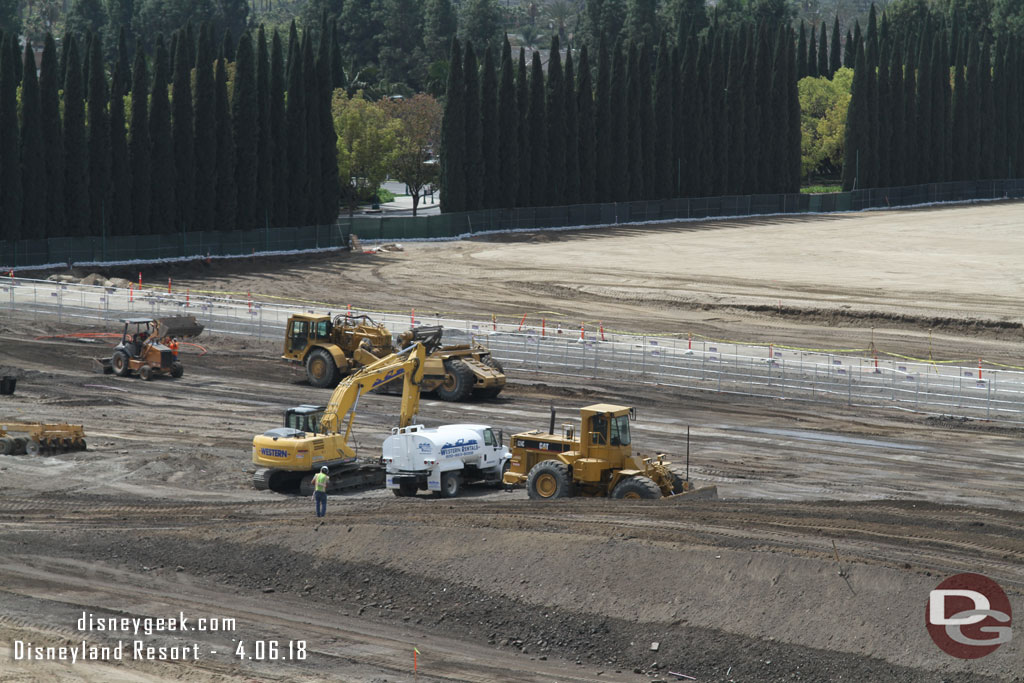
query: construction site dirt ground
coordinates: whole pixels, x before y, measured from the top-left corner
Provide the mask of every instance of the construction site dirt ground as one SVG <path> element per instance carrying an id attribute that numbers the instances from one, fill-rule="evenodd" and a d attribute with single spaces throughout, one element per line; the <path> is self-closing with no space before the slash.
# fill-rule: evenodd
<path id="1" fill-rule="evenodd" d="M 149 381 L 92 374 L 91 358 L 110 354 L 109 342 L 62 337 L 83 327 L 7 309 L 0 316 L 0 374 L 18 377 L 15 394 L 0 397 L 0 421 L 63 421 L 84 424 L 88 450 L 45 457 L 0 456 L 0 681 L 677 681 L 809 681 L 1022 681 L 1024 650 L 1019 637 L 982 659 L 956 660 L 935 647 L 924 626 L 929 591 L 953 573 L 980 572 L 1000 583 L 1018 614 L 1024 607 L 1023 425 L 822 403 L 815 404 L 519 373 L 497 400 L 457 405 L 423 397 L 419 418 L 429 426 L 452 422 L 489 423 L 505 434 L 547 426 L 552 403 L 566 422 L 580 406 L 601 400 L 637 406 L 634 447 L 684 458 L 688 425 L 691 478 L 718 487 L 720 501 L 529 500 L 525 493 L 472 485 L 459 499 L 399 498 L 379 489 L 332 496 L 321 525 L 308 498 L 251 489 L 251 437 L 277 425 L 289 405 L 325 403 L 330 391 L 306 385 L 302 369 L 280 360 L 279 342 L 208 333 L 182 351 L 185 377 Z M 494 236 L 440 243 L 404 243 L 402 252 L 324 254 L 141 266 L 146 281 L 172 280 L 193 291 L 248 292 L 257 300 L 302 302 L 483 320 L 546 317 L 568 327 L 603 322 L 608 329 L 837 349 L 876 347 L 916 358 L 977 359 L 1020 366 L 1024 301 L 1024 203 L 1002 203 L 826 216 L 796 216 Z M 359 454 L 372 459 L 399 412 L 399 397 L 372 394 L 360 403 L 354 436 Z M 80 647 L 125 645 L 122 661 L 28 660 L 22 647 Z M 187 618 L 185 632 L 108 631 L 96 619 Z M 134 279 L 140 266 L 102 271 Z"/>

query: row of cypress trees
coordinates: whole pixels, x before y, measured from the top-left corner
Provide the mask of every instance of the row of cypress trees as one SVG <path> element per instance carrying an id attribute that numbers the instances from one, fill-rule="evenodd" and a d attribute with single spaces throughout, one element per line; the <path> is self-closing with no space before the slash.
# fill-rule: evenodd
<path id="1" fill-rule="evenodd" d="M 515 63 L 507 39 L 499 58 L 486 48 L 480 60 L 472 45 L 453 40 L 441 141 L 442 210 L 446 212 L 487 209 L 798 191 L 800 178 L 800 127 L 795 34 L 787 25 L 742 25 L 734 29 L 712 28 L 704 36 L 688 35 L 681 48 L 668 46 L 664 39 L 655 47 L 630 42 L 598 47 L 595 83 L 588 49 L 561 51 L 557 35 L 553 37 L 546 72 L 537 51 L 528 70 L 523 49 Z"/>
<path id="2" fill-rule="evenodd" d="M 923 183 L 1020 177 L 1024 159 L 1024 134 L 1020 133 L 1024 111 L 1024 90 L 1018 82 L 1024 71 L 1024 53 L 1016 42 L 1000 37 L 993 48 L 987 37 L 974 36 L 924 20 L 907 35 L 891 36 L 885 15 L 878 30 L 873 6 L 864 39 L 854 35 L 855 59 L 851 101 L 847 116 L 843 178 L 843 189 L 891 187 Z"/>
<path id="3" fill-rule="evenodd" d="M 176 31 L 168 44 L 158 35 L 150 60 L 139 43 L 131 64 L 123 35 L 109 81 L 101 55 L 101 37 L 86 35 L 82 54 L 75 36 L 66 35 L 59 55 L 53 36 L 47 34 L 38 75 L 31 44 L 20 51 L 13 35 L 0 38 L 0 239 L 112 235 L 139 235 L 330 223 L 336 218 L 339 196 L 336 138 L 331 111 L 332 86 L 330 40 L 321 39 L 316 48 L 308 31 L 299 39 L 292 23 L 286 59 L 282 40 L 276 29 L 268 42 L 265 30 L 243 34 L 235 47 L 229 36 L 215 47 L 211 26 Z"/>

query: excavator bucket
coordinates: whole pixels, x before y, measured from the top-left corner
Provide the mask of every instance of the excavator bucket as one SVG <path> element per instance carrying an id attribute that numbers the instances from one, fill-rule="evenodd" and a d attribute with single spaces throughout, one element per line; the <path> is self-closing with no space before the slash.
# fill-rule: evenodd
<path id="1" fill-rule="evenodd" d="M 156 331 L 154 337 L 158 339 L 169 337 L 182 338 L 198 336 L 204 329 L 203 325 L 197 322 L 194 316 L 189 315 L 185 316 L 176 316 L 161 318 L 154 321 Z"/>
<path id="2" fill-rule="evenodd" d="M 663 500 L 670 500 L 674 502 L 700 500 L 718 500 L 717 486 L 711 485 L 689 490 L 663 498 Z"/>

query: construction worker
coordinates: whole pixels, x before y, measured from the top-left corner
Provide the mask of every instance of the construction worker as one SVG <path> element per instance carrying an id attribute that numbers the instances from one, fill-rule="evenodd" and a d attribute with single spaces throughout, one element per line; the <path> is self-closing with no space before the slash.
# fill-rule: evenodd
<path id="1" fill-rule="evenodd" d="M 175 338 L 171 337 L 168 343 L 168 346 L 172 352 L 174 359 L 176 360 L 178 356 L 179 349 L 179 345 Z"/>
<path id="2" fill-rule="evenodd" d="M 324 517 L 326 513 L 327 496 L 326 489 L 329 479 L 327 466 L 322 466 L 320 472 L 313 476 L 314 492 L 314 497 L 317 517 Z"/>

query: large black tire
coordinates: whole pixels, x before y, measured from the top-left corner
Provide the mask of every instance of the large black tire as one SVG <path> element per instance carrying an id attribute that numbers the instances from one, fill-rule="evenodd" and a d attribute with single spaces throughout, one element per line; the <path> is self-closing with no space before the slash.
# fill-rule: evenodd
<path id="1" fill-rule="evenodd" d="M 568 466 L 560 462 L 552 460 L 547 460 L 536 464 L 529 472 L 526 484 L 529 499 L 540 500 L 569 497 L 572 495 L 572 481 L 569 471 Z"/>
<path id="2" fill-rule="evenodd" d="M 313 386 L 321 388 L 328 388 L 337 383 L 338 369 L 330 353 L 324 349 L 317 348 L 310 352 L 306 359 L 306 372 L 309 383 Z"/>
<path id="3" fill-rule="evenodd" d="M 441 400 L 453 402 L 464 400 L 471 394 L 475 380 L 472 370 L 463 362 L 458 359 L 450 359 L 444 362 L 445 371 L 445 381 L 434 391 Z"/>
<path id="4" fill-rule="evenodd" d="M 461 491 L 461 477 L 458 471 L 442 472 L 441 479 L 441 488 L 439 492 L 440 497 L 445 498 L 454 498 L 458 496 Z"/>
<path id="5" fill-rule="evenodd" d="M 127 377 L 131 372 L 128 354 L 122 350 L 115 350 L 112 356 L 111 365 L 114 373 L 118 376 L 123 377 Z"/>
<path id="6" fill-rule="evenodd" d="M 13 437 L 0 437 L 0 455 L 9 455 L 14 453 L 16 449 L 16 444 Z"/>
<path id="7" fill-rule="evenodd" d="M 635 475 L 627 478 L 620 482 L 613 490 L 611 494 L 611 498 L 620 499 L 661 499 L 661 488 L 651 478 L 641 475 Z"/>
<path id="8" fill-rule="evenodd" d="M 25 451 L 26 454 L 32 456 L 36 456 L 41 454 L 43 450 L 43 445 L 39 442 L 33 439 L 31 439 L 26 442 Z"/>
<path id="9" fill-rule="evenodd" d="M 416 482 L 400 481 L 398 489 L 392 489 L 395 496 L 402 497 L 412 497 L 416 495 L 418 488 Z"/>
<path id="10" fill-rule="evenodd" d="M 151 380 L 153 376 L 153 368 L 148 364 L 144 364 L 139 367 L 138 373 L 140 378 L 145 381 Z"/>
<path id="11" fill-rule="evenodd" d="M 179 378 L 183 376 L 184 372 L 183 364 L 175 360 L 172 364 L 170 372 L 171 376 L 175 378 Z"/>
<path id="12" fill-rule="evenodd" d="M 496 397 L 503 389 L 505 385 L 498 386 L 475 390 L 474 397 L 481 399 L 491 399 Z M 498 372 L 504 374 L 504 369 L 500 362 L 493 358 L 493 356 L 488 356 L 482 359 L 482 362 Z"/>

